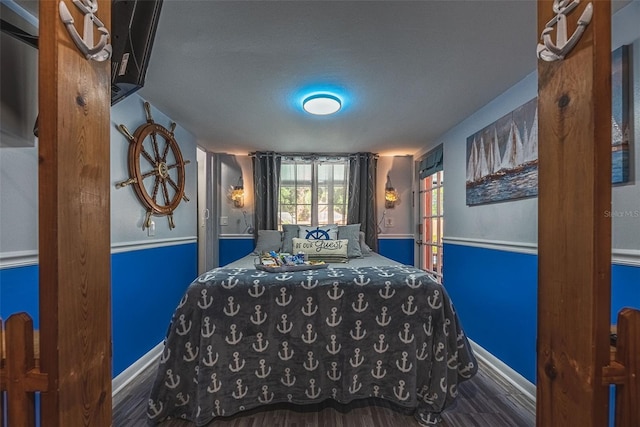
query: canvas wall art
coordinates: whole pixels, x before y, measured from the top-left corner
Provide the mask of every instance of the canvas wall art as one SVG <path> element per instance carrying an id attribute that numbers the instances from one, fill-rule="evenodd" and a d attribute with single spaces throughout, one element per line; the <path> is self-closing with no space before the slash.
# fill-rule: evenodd
<path id="1" fill-rule="evenodd" d="M 536 196 L 538 183 L 538 123 L 537 98 L 534 98 L 481 130 L 468 137 L 466 143 L 466 205 L 475 205 Z M 629 177 L 630 116 L 629 99 L 629 46 L 622 46 L 612 53 L 612 183 L 617 184 L 627 182 Z"/>

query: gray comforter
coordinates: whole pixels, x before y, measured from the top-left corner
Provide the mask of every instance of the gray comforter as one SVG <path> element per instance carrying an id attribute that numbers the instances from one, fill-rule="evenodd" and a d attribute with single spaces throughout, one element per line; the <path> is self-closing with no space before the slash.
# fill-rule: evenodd
<path id="1" fill-rule="evenodd" d="M 277 402 L 305 404 L 331 399 L 343 403 L 362 398 L 377 397 L 414 410 L 415 417 L 422 425 L 438 425 L 440 414 L 456 397 L 458 383 L 475 375 L 477 365 L 452 304 L 444 288 L 423 271 L 409 266 L 334 268 L 283 273 L 270 273 L 244 268 L 218 268 L 203 274 L 190 285 L 173 315 L 148 405 L 148 418 L 151 425 L 168 418 L 188 419 L 200 427 L 218 416 L 228 416 L 250 408 Z"/>

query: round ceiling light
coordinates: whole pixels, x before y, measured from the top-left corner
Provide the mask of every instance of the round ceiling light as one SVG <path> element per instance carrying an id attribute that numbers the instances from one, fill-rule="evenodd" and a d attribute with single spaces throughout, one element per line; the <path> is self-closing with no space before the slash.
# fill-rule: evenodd
<path id="1" fill-rule="evenodd" d="M 328 115 L 333 114 L 340 110 L 341 106 L 341 102 L 339 98 L 333 95 L 327 94 L 315 94 L 304 99 L 303 104 L 304 110 L 311 114 L 318 115 Z"/>

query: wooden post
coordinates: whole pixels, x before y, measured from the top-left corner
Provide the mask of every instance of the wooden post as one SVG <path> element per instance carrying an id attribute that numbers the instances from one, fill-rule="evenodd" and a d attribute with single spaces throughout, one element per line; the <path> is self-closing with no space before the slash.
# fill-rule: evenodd
<path id="1" fill-rule="evenodd" d="M 59 15 L 59 3 L 64 3 L 73 16 L 76 29 L 82 38 L 85 17 L 70 0 L 40 1 L 39 9 L 39 245 L 41 368 L 49 377 L 49 391 L 41 395 L 43 427 L 90 426 L 110 426 L 112 412 L 110 249 L 110 61 L 98 62 L 85 59 L 73 42 Z M 110 29 L 111 0 L 99 0 L 96 15 Z M 100 40 L 94 28 L 95 41 Z"/>
<path id="2" fill-rule="evenodd" d="M 605 213 L 611 205 L 611 5 L 609 0 L 581 1 L 574 11 L 567 15 L 568 35 L 573 34 L 582 13 L 589 4 L 593 6 L 593 16 L 580 40 L 565 59 L 552 62 L 538 60 L 539 160 L 538 271 L 539 275 L 538 296 L 537 422 L 538 427 L 563 426 L 600 427 L 608 424 L 609 387 L 602 384 L 602 371 L 609 359 L 611 230 L 610 220 Z M 552 1 L 538 0 L 538 36 L 555 15 Z"/>
<path id="3" fill-rule="evenodd" d="M 618 315 L 617 332 L 618 338 L 616 352 L 616 360 L 624 369 L 623 381 L 616 386 L 616 427 L 630 427 L 640 425 L 640 310 L 636 310 L 628 308 L 624 308 Z"/>

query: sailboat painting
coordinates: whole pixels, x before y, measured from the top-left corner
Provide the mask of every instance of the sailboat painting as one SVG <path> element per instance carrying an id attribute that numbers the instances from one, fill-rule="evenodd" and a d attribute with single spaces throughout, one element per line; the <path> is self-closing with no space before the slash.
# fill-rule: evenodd
<path id="1" fill-rule="evenodd" d="M 537 99 L 536 97 L 498 120 L 467 138 L 466 163 L 466 205 L 475 205 L 535 196 L 537 195 L 538 175 L 538 122 Z M 626 183 L 629 179 L 630 114 L 629 57 L 629 45 L 624 45 L 612 52 L 612 118 L 611 122 L 612 134 L 612 184 Z"/>
<path id="2" fill-rule="evenodd" d="M 466 205 L 474 205 L 533 196 L 537 195 L 538 169 L 538 128 L 537 99 L 536 97 L 498 120 L 467 138 L 467 152 Z"/>

